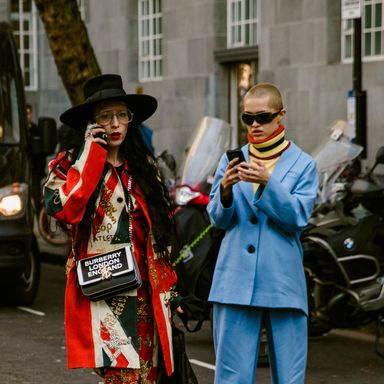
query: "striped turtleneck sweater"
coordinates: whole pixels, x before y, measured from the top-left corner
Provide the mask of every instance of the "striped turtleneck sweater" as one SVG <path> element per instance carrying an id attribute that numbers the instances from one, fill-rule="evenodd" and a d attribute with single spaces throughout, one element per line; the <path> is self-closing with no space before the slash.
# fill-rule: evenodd
<path id="1" fill-rule="evenodd" d="M 268 137 L 264 139 L 258 140 L 253 139 L 251 135 L 248 134 L 250 162 L 255 162 L 255 159 L 261 160 L 267 170 L 269 174 L 271 174 L 281 154 L 289 147 L 290 143 L 289 141 L 285 139 L 285 128 L 283 125 L 279 125 L 279 126 L 273 134 Z M 253 183 L 253 189 L 255 193 L 258 187 L 259 187 L 259 183 Z"/>

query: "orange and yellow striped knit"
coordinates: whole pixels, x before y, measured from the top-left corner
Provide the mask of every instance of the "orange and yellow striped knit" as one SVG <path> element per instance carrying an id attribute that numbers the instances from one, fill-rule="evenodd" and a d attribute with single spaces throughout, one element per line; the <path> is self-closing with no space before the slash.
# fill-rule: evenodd
<path id="1" fill-rule="evenodd" d="M 248 133 L 249 149 L 249 156 L 251 164 L 255 162 L 255 159 L 261 160 L 266 168 L 269 174 L 271 174 L 281 154 L 289 147 L 290 143 L 289 141 L 285 139 L 285 128 L 283 125 L 279 125 L 279 126 L 275 132 L 267 138 L 259 140 L 255 139 Z M 253 190 L 255 193 L 259 186 L 259 183 L 253 183 Z"/>

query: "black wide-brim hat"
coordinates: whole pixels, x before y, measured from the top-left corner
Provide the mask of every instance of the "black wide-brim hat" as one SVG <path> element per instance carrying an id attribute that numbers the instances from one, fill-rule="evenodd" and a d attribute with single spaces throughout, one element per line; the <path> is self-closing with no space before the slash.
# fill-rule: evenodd
<path id="1" fill-rule="evenodd" d="M 124 91 L 121 76 L 113 74 L 106 74 L 92 78 L 86 82 L 83 89 L 85 102 L 69 109 L 63 113 L 60 117 L 61 122 L 68 125 L 73 128 L 78 129 L 83 129 L 93 118 L 94 109 L 97 104 L 104 101 L 124 101 L 129 109 L 133 114 L 132 124 L 139 123 L 149 118 L 154 113 L 157 108 L 157 100 L 152 96 L 144 94 L 128 94 Z"/>

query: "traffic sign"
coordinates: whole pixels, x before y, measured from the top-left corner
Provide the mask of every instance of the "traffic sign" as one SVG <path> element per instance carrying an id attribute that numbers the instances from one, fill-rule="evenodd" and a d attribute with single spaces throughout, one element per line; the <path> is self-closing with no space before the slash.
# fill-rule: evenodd
<path id="1" fill-rule="evenodd" d="M 360 18 L 362 15 L 362 1 L 360 0 L 342 0 L 342 19 L 351 19 Z"/>

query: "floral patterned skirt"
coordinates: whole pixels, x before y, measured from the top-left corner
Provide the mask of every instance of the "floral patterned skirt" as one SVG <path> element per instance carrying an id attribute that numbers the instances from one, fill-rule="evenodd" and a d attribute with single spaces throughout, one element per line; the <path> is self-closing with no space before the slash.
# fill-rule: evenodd
<path id="1" fill-rule="evenodd" d="M 139 354 L 140 364 L 140 368 L 136 369 L 132 368 L 118 368 L 108 367 L 103 370 L 104 384 L 152 384 L 156 383 L 158 355 L 159 344 L 155 324 L 152 303 L 148 288 L 149 282 L 144 280 L 142 285 L 138 290 L 137 303 Z"/>

